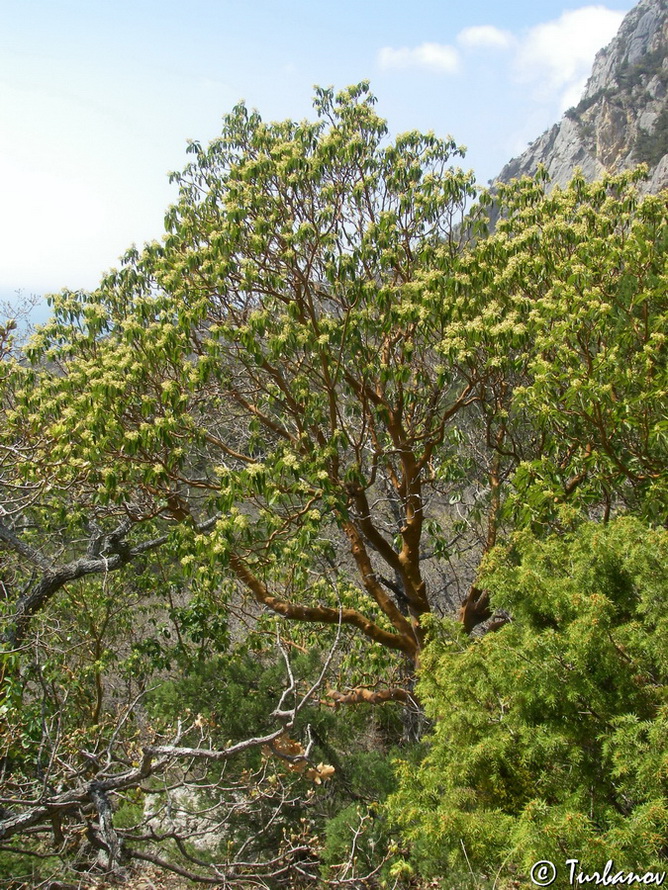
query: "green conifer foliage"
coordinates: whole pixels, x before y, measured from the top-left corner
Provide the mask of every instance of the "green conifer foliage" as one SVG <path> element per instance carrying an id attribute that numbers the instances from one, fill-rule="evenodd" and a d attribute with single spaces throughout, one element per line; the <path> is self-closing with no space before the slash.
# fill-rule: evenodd
<path id="1" fill-rule="evenodd" d="M 668 615 L 665 608 L 668 585 L 668 533 L 627 517 L 606 525 L 586 524 L 575 533 L 538 540 L 529 533 L 518 533 L 508 547 L 495 549 L 485 565 L 485 581 L 492 593 L 492 604 L 510 610 L 514 619 L 501 630 L 478 639 L 465 638 L 451 623 L 435 628 L 434 639 L 424 655 L 418 691 L 435 725 L 420 764 L 405 762 L 399 766 L 400 786 L 389 807 L 413 845 L 414 858 L 424 872 L 442 875 L 465 867 L 464 851 L 477 874 L 527 875 L 532 863 L 546 858 L 563 867 L 567 858 L 577 858 L 592 871 L 613 859 L 617 867 L 665 870 L 668 821 Z"/>

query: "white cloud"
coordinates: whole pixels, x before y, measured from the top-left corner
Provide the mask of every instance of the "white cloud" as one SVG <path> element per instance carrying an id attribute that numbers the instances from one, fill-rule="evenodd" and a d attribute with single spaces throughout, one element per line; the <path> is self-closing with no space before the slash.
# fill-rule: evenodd
<path id="1" fill-rule="evenodd" d="M 537 25 L 517 35 L 492 25 L 478 25 L 463 28 L 456 37 L 457 45 L 463 50 L 487 49 L 512 50 L 509 62 L 514 79 L 530 87 L 533 100 L 543 105 L 549 105 L 559 114 L 579 101 L 597 51 L 607 44 L 617 32 L 624 16 L 624 12 L 611 10 L 602 5 L 589 5 L 578 9 L 566 11 L 557 19 Z M 383 70 L 420 68 L 439 73 L 455 74 L 461 67 L 460 53 L 454 45 L 426 42 L 414 47 L 384 47 L 377 52 L 377 64 Z"/>
<path id="2" fill-rule="evenodd" d="M 521 40 L 514 65 L 516 78 L 521 82 L 533 85 L 535 98 L 539 101 L 555 101 L 560 112 L 577 103 L 582 93 L 597 51 L 615 37 L 625 13 L 610 10 L 598 4 L 563 13 L 560 18 L 531 28 Z"/>
<path id="3" fill-rule="evenodd" d="M 384 69 L 424 68 L 441 73 L 456 73 L 459 69 L 459 57 L 456 49 L 451 46 L 431 42 L 427 42 L 412 48 L 404 47 L 400 48 L 386 47 L 379 50 L 377 58 L 379 66 Z"/>
<path id="4" fill-rule="evenodd" d="M 489 25 L 473 26 L 465 28 L 458 33 L 457 40 L 459 44 L 467 48 L 494 48 L 505 49 L 509 48 L 513 45 L 514 39 L 511 33 Z"/>

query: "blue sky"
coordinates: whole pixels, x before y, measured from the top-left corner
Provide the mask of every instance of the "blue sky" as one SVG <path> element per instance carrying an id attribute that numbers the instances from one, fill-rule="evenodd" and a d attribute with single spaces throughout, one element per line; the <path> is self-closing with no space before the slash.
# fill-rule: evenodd
<path id="1" fill-rule="evenodd" d="M 187 139 L 209 140 L 219 134 L 221 117 L 242 97 L 268 119 L 311 116 L 312 84 L 343 86 L 368 78 L 392 133 L 415 128 L 452 136 L 469 150 L 462 165 L 473 168 L 483 184 L 577 100 L 597 50 L 610 41 L 633 0 L 604 0 L 604 4 L 535 0 L 461 2 L 457 0 L 355 0 L 190 0 L 189 4 L 167 0 L 0 0 L 0 297 L 92 287 L 130 245 L 161 237 L 164 211 L 176 196 L 166 174 L 185 165 Z"/>

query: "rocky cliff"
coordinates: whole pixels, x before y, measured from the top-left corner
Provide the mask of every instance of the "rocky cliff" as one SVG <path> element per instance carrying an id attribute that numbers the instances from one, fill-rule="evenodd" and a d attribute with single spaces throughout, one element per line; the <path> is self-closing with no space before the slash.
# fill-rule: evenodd
<path id="1" fill-rule="evenodd" d="M 645 191 L 656 192 L 668 186 L 668 0 L 642 0 L 625 17 L 618 33 L 611 43 L 597 54 L 591 74 L 580 103 L 566 112 L 562 120 L 532 143 L 522 155 L 512 160 L 503 169 L 497 179 L 506 182 L 523 175 L 533 175 L 539 163 L 545 164 L 553 182 L 562 185 L 569 181 L 576 167 L 580 167 L 587 178 L 594 179 L 606 172 L 619 172 L 643 162 L 649 166 L 650 178 L 644 187 Z"/>

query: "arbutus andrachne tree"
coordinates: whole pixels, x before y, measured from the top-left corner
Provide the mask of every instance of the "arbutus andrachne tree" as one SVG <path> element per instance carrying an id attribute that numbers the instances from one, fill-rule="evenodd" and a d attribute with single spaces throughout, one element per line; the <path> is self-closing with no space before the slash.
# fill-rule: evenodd
<path id="1" fill-rule="evenodd" d="M 52 323 L 31 343 L 27 385 L 40 399 L 24 399 L 23 424 L 47 431 L 48 449 L 34 456 L 33 467 L 49 466 L 58 479 L 87 492 L 91 503 L 116 506 L 135 527 L 162 519 L 175 525 L 183 564 L 198 573 L 204 584 L 242 588 L 263 608 L 291 621 L 344 626 L 415 664 L 425 636 L 421 619 L 435 607 L 424 566 L 447 549 L 438 523 L 448 496 L 466 486 L 474 499 L 484 493 L 487 480 L 465 477 L 460 445 L 483 379 L 473 366 L 455 368 L 438 348 L 452 319 L 449 306 L 432 282 L 455 275 L 468 229 L 462 226 L 466 204 L 475 194 L 472 175 L 450 167 L 457 146 L 432 135 L 404 134 L 391 143 L 365 84 L 340 93 L 317 90 L 317 122 L 265 123 L 241 104 L 224 121 L 223 135 L 206 149 L 192 143 L 193 162 L 177 177 L 181 200 L 167 212 L 165 241 L 134 252 L 90 294 L 66 294 L 56 299 Z M 406 687 L 357 689 L 346 700 L 407 700 Z M 472 545 L 460 517 L 444 523 L 445 536 Z"/>
<path id="2" fill-rule="evenodd" d="M 178 771 L 178 762 L 211 760 L 193 744 L 165 746 L 133 697 L 120 699 L 111 660 L 134 611 L 136 632 L 152 633 L 143 598 L 152 584 L 155 598 L 175 580 L 210 611 L 196 620 L 213 625 L 238 594 L 251 594 L 256 619 L 266 612 L 331 635 L 318 642 L 325 650 L 341 627 L 352 650 L 362 639 L 372 668 L 377 651 L 390 653 L 368 682 L 338 694 L 338 701 L 409 701 L 413 670 L 424 639 L 422 619 L 434 605 L 424 569 L 426 537 L 433 537 L 433 559 L 444 546 L 426 511 L 430 485 L 439 497 L 463 481 L 454 422 L 476 398 L 472 381 L 439 364 L 438 342 L 448 315 L 427 282 L 456 264 L 465 235 L 458 227 L 474 189 L 471 176 L 448 166 L 455 144 L 411 133 L 390 143 L 365 86 L 339 94 L 318 92 L 318 123 L 266 124 L 240 106 L 226 119 L 222 138 L 205 151 L 193 145 L 194 162 L 179 179 L 182 199 L 168 214 L 165 243 L 135 252 L 91 294 L 64 294 L 55 299 L 54 317 L 3 375 L 3 512 L 0 539 L 7 572 L 3 612 L 2 706 L 12 722 L 2 740 L 9 812 L 3 823 L 5 851 L 25 831 L 36 839 L 32 854 L 50 856 L 37 841 L 50 833 L 59 852 L 88 823 L 91 846 L 111 870 L 145 851 L 153 832 L 114 825 L 111 811 L 153 777 Z M 99 653 L 68 622 L 85 624 L 88 606 Z M 86 678 L 66 682 L 81 661 Z M 454 526 L 447 531 L 455 541 L 466 533 Z M 252 739 L 280 738 L 280 728 Z"/>

